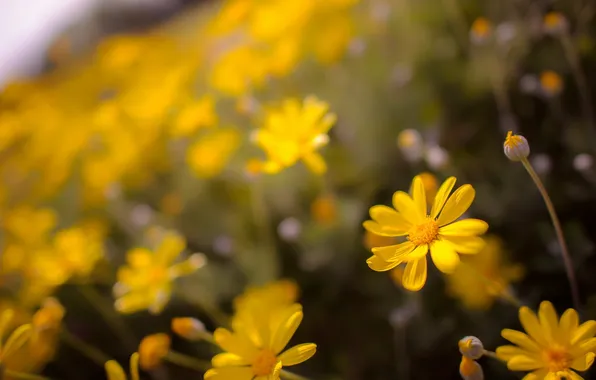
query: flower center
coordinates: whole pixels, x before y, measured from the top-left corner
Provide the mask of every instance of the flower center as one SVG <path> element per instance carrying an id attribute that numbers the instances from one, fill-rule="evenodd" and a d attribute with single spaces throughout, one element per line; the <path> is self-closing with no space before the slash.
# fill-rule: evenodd
<path id="1" fill-rule="evenodd" d="M 549 372 L 556 372 L 568 370 L 572 362 L 572 359 L 568 352 L 564 347 L 558 346 L 554 346 L 547 349 L 543 351 L 543 358 L 545 362 L 549 369 Z"/>
<path id="2" fill-rule="evenodd" d="M 252 371 L 255 376 L 266 376 L 272 374 L 275 366 L 278 360 L 275 354 L 271 350 L 267 349 L 263 349 L 258 355 L 255 359 L 252 364 Z"/>
<path id="3" fill-rule="evenodd" d="M 429 244 L 434 241 L 437 237 L 439 232 L 439 227 L 435 220 L 429 217 L 427 217 L 425 221 L 421 224 L 415 226 L 410 229 L 408 233 L 408 240 L 418 246 L 422 245 Z"/>

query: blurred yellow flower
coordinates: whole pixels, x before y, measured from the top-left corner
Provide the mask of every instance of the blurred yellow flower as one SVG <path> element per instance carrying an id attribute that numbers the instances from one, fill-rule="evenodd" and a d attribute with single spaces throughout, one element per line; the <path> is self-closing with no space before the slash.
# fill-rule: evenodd
<path id="1" fill-rule="evenodd" d="M 108 380 L 127 380 L 127 377 L 122 367 L 115 360 L 111 360 L 105 363 L 105 369 Z M 139 380 L 139 354 L 135 352 L 135 353 L 131 355 L 130 362 L 130 368 L 131 380 Z"/>
<path id="2" fill-rule="evenodd" d="M 568 26 L 567 21 L 564 15 L 559 12 L 552 11 L 547 13 L 544 17 L 543 21 L 543 25 L 546 32 L 553 34 L 560 33 L 566 31 Z"/>
<path id="3" fill-rule="evenodd" d="M 206 96 L 190 102 L 181 108 L 172 125 L 171 130 L 171 135 L 174 137 L 184 137 L 189 136 L 196 132 L 200 127 L 214 127 L 218 122 L 218 117 L 215 111 L 215 101 L 212 96 L 206 95 Z"/>
<path id="4" fill-rule="evenodd" d="M 279 280 L 267 284 L 263 286 L 248 287 L 243 293 L 234 299 L 234 308 L 237 314 L 244 310 L 257 311 L 261 310 L 268 312 L 274 309 L 284 308 L 295 303 L 298 297 L 299 289 L 295 282 L 288 280 Z"/>
<path id="5" fill-rule="evenodd" d="M 303 318 L 302 305 L 295 304 L 285 307 L 278 312 L 261 316 L 266 318 L 263 324 L 263 330 L 244 325 L 240 326 L 234 324 L 233 332 L 221 327 L 214 331 L 214 340 L 225 352 L 214 356 L 212 360 L 213 368 L 205 372 L 204 379 L 219 380 L 231 379 L 240 380 L 250 380 L 256 378 L 279 379 L 282 367 L 292 366 L 304 362 L 313 356 L 316 351 L 316 345 L 312 343 L 300 344 L 282 352 L 299 326 Z"/>
<path id="6" fill-rule="evenodd" d="M 174 263 L 178 258 L 186 246 L 184 239 L 175 232 L 167 231 L 163 236 L 155 251 L 144 248 L 135 248 L 127 252 L 128 264 L 120 268 L 117 275 L 118 281 L 114 286 L 114 294 L 117 298 L 115 306 L 119 312 L 127 314 L 146 309 L 155 314 L 161 312 L 170 298 L 174 281 L 180 277 L 188 275 L 205 265 L 205 257 L 201 254 L 194 254 L 182 262 Z"/>
<path id="7" fill-rule="evenodd" d="M 558 95 L 562 92 L 563 88 L 563 81 L 560 75 L 553 71 L 549 70 L 543 71 L 540 75 L 540 84 L 543 91 L 545 95 L 550 96 L 554 96 Z"/>
<path id="8" fill-rule="evenodd" d="M 311 207 L 311 214 L 314 221 L 322 225 L 331 225 L 335 223 L 337 219 L 338 212 L 337 207 L 338 207 L 336 198 L 332 195 L 328 194 L 319 196 L 312 202 Z"/>
<path id="9" fill-rule="evenodd" d="M 478 236 L 486 232 L 488 224 L 480 219 L 467 219 L 456 221 L 469 207 L 475 198 L 475 191 L 471 185 L 463 185 L 450 195 L 456 181 L 455 177 L 448 178 L 440 187 L 429 214 L 424 186 L 422 178 L 418 176 L 414 178 L 411 188 L 412 195 L 399 191 L 393 194 L 393 204 L 395 209 L 380 205 L 369 208 L 372 220 L 364 221 L 364 227 L 373 233 L 383 236 L 406 236 L 408 240 L 400 244 L 373 248 L 373 255 L 366 261 L 370 268 L 376 271 L 386 271 L 394 268 L 402 263 L 407 262 L 402 280 L 404 288 L 414 291 L 420 290 L 424 286 L 427 276 L 427 254 L 430 250 L 432 260 L 440 271 L 446 273 L 453 273 L 460 261 L 459 254 L 476 254 L 484 247 L 484 240 Z"/>
<path id="10" fill-rule="evenodd" d="M 594 362 L 596 346 L 596 321 L 590 320 L 580 325 L 578 313 L 573 309 L 567 309 L 559 319 L 553 305 L 547 301 L 543 301 L 540 305 L 538 316 L 527 307 L 523 306 L 519 310 L 519 319 L 527 335 L 521 332 L 509 329 L 502 330 L 501 336 L 514 344 L 498 347 L 496 353 L 500 359 L 507 362 L 508 369 L 515 371 L 531 371 L 524 379 L 583 379 L 574 370 L 580 372 L 588 370 Z"/>
<path id="11" fill-rule="evenodd" d="M 144 337 L 141 342 L 138 349 L 140 367 L 144 370 L 149 370 L 154 369 L 160 365 L 163 359 L 169 352 L 171 344 L 171 338 L 166 334 L 160 333 L 158 334 L 154 334 Z"/>
<path id="12" fill-rule="evenodd" d="M 511 265 L 506 263 L 502 241 L 496 236 L 485 236 L 486 246 L 476 255 L 463 257 L 462 261 L 465 265 L 459 265 L 453 274 L 446 277 L 448 293 L 461 301 L 466 308 L 484 310 L 490 308 L 495 300 L 505 292 L 510 283 L 520 280 L 524 271 L 522 265 Z"/>
<path id="13" fill-rule="evenodd" d="M 103 229 L 99 226 L 91 224 L 85 224 L 58 231 L 54 237 L 53 243 L 55 252 L 55 257 L 54 264 L 62 270 L 66 271 L 68 276 L 75 276 L 81 279 L 88 277 L 91 273 L 95 265 L 104 256 L 103 239 Z"/>
<path id="14" fill-rule="evenodd" d="M 480 43 L 485 42 L 489 38 L 492 33 L 492 23 L 487 19 L 483 17 L 477 17 L 474 21 L 470 29 L 470 37 L 473 42 Z"/>
<path id="15" fill-rule="evenodd" d="M 186 159 L 189 166 L 192 169 L 194 174 L 201 178 L 211 178 L 221 173 L 240 144 L 240 136 L 238 131 L 233 128 L 223 128 L 211 131 L 207 134 L 201 137 L 188 149 Z"/>
<path id="16" fill-rule="evenodd" d="M 336 121 L 336 115 L 328 112 L 329 105 L 310 95 L 302 103 L 296 99 L 286 99 L 280 108 L 271 108 L 266 112 L 264 125 L 255 131 L 254 138 L 255 143 L 266 152 L 267 159 L 264 163 L 263 170 L 268 173 L 275 174 L 286 168 L 294 165 L 298 160 L 302 160 L 315 174 L 323 174 L 326 170 L 326 163 L 317 150 L 328 143 L 329 138 L 327 133 Z"/>

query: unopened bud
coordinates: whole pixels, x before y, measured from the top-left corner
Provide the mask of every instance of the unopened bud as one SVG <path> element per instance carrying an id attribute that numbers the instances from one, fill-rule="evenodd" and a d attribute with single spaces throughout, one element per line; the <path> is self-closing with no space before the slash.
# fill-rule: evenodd
<path id="1" fill-rule="evenodd" d="M 465 380 L 482 380 L 484 379 L 482 367 L 474 360 L 467 357 L 463 356 L 460 365 L 460 373 L 461 377 Z"/>
<path id="2" fill-rule="evenodd" d="M 555 35 L 560 34 L 566 32 L 568 28 L 568 24 L 566 19 L 562 13 L 556 12 L 550 12 L 545 15 L 543 21 L 543 26 L 546 33 Z"/>
<path id="3" fill-rule="evenodd" d="M 530 153 L 530 148 L 526 138 L 520 135 L 514 135 L 510 130 L 507 135 L 506 139 L 504 143 L 504 152 L 507 157 L 513 161 L 520 161 L 528 157 Z"/>
<path id="4" fill-rule="evenodd" d="M 172 330 L 179 336 L 189 340 L 199 340 L 203 337 L 206 330 L 204 324 L 199 320 L 194 318 L 186 317 L 176 318 L 172 319 L 171 326 Z"/>
<path id="5" fill-rule="evenodd" d="M 169 352 L 171 341 L 169 336 L 162 333 L 146 336 L 140 343 L 138 351 L 139 353 L 139 359 L 140 367 L 145 370 L 150 370 L 155 368 L 160 365 L 162 360 Z"/>
<path id="6" fill-rule="evenodd" d="M 478 359 L 483 356 L 484 350 L 483 345 L 479 338 L 472 336 L 467 336 L 463 338 L 458 342 L 459 349 L 462 355 L 467 358 L 474 359 Z"/>

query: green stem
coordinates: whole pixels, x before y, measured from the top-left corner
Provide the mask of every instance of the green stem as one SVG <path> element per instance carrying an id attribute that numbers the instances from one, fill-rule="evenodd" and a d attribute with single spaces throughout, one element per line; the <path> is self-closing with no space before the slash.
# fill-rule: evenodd
<path id="1" fill-rule="evenodd" d="M 60 333 L 60 338 L 67 344 L 79 352 L 83 354 L 100 366 L 104 366 L 106 362 L 110 360 L 108 356 L 98 349 L 90 345 L 68 331 L 64 329 Z"/>
<path id="2" fill-rule="evenodd" d="M 499 358 L 498 357 L 495 352 L 490 351 L 486 350 L 484 350 L 483 353 L 483 355 L 494 359 L 502 362 L 503 361 Z"/>
<path id="3" fill-rule="evenodd" d="M 10 377 L 14 379 L 23 380 L 50 380 L 49 378 L 37 375 L 18 372 L 9 370 L 5 370 L 4 373 L 7 377 Z"/>
<path id="4" fill-rule="evenodd" d="M 573 302 L 575 309 L 579 311 L 580 303 L 579 292 L 577 283 L 570 254 L 565 240 L 560 222 L 553 204 L 541 180 L 526 157 L 521 160 L 524 167 L 527 171 L 540 192 L 545 203 L 555 230 L 557 238 L 561 247 L 562 256 L 571 290 Z"/>
<path id="5" fill-rule="evenodd" d="M 276 252 L 275 241 L 272 231 L 272 224 L 268 208 L 265 199 L 263 178 L 258 178 L 253 181 L 251 188 L 251 192 L 252 200 L 251 200 L 254 218 L 259 231 L 259 239 L 262 247 L 261 251 L 263 255 L 258 261 L 260 266 L 268 266 L 268 273 L 266 272 L 262 282 L 270 281 L 278 277 L 279 265 L 279 259 Z"/>
<path id="6" fill-rule="evenodd" d="M 309 380 L 308 378 L 298 375 L 288 371 L 282 369 L 280 373 L 281 377 L 282 378 L 286 380 Z"/>
<path id="7" fill-rule="evenodd" d="M 180 353 L 173 351 L 169 351 L 165 358 L 168 362 L 187 368 L 195 370 L 199 372 L 205 372 L 211 367 L 211 363 L 207 361 L 197 359 L 193 357 Z"/>

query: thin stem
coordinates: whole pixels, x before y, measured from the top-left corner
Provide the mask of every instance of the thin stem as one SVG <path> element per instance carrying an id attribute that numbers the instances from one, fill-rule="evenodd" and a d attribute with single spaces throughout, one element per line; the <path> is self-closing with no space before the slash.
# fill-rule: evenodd
<path id="1" fill-rule="evenodd" d="M 281 377 L 282 378 L 286 380 L 309 380 L 308 378 L 298 375 L 288 371 L 282 369 L 280 373 Z"/>
<path id="2" fill-rule="evenodd" d="M 517 308 L 519 308 L 524 305 L 518 298 L 505 288 L 496 283 L 485 275 L 472 266 L 465 262 L 461 262 L 460 265 L 465 265 L 474 273 L 488 286 L 493 287 L 499 289 L 499 295 L 501 298 Z"/>
<path id="3" fill-rule="evenodd" d="M 523 158 L 521 161 L 524 167 L 531 177 L 541 194 L 549 213 L 560 245 L 567 276 L 569 281 L 572 295 L 573 303 L 576 310 L 579 310 L 580 304 L 579 292 L 571 258 L 568 249 L 560 222 L 553 204 L 540 178 L 531 165 L 527 158 Z"/>
<path id="4" fill-rule="evenodd" d="M 204 360 L 200 360 L 190 356 L 177 352 L 173 351 L 169 351 L 165 358 L 168 362 L 187 368 L 195 370 L 199 372 L 204 372 L 208 370 L 211 366 L 210 362 Z"/>
<path id="5" fill-rule="evenodd" d="M 495 352 L 490 351 L 486 350 L 484 350 L 483 353 L 483 355 L 494 359 L 502 362 L 502 360 L 497 356 Z"/>
<path id="6" fill-rule="evenodd" d="M 8 377 L 15 379 L 22 380 L 50 380 L 49 378 L 42 376 L 13 371 L 9 370 L 4 370 L 4 374 Z"/>
<path id="7" fill-rule="evenodd" d="M 262 280 L 267 281 L 277 278 L 279 269 L 279 259 L 276 252 L 275 241 L 272 231 L 272 224 L 264 193 L 264 189 L 263 178 L 258 178 L 253 181 L 251 189 L 253 214 L 259 231 L 259 239 L 262 247 L 261 251 L 264 257 L 260 258 L 260 266 L 268 266 L 268 273 L 264 270 L 265 276 Z"/>
<path id="8" fill-rule="evenodd" d="M 60 338 L 67 344 L 79 352 L 83 354 L 98 365 L 103 367 L 106 362 L 111 359 L 104 353 L 95 347 L 90 345 L 65 329 L 60 330 Z"/>

